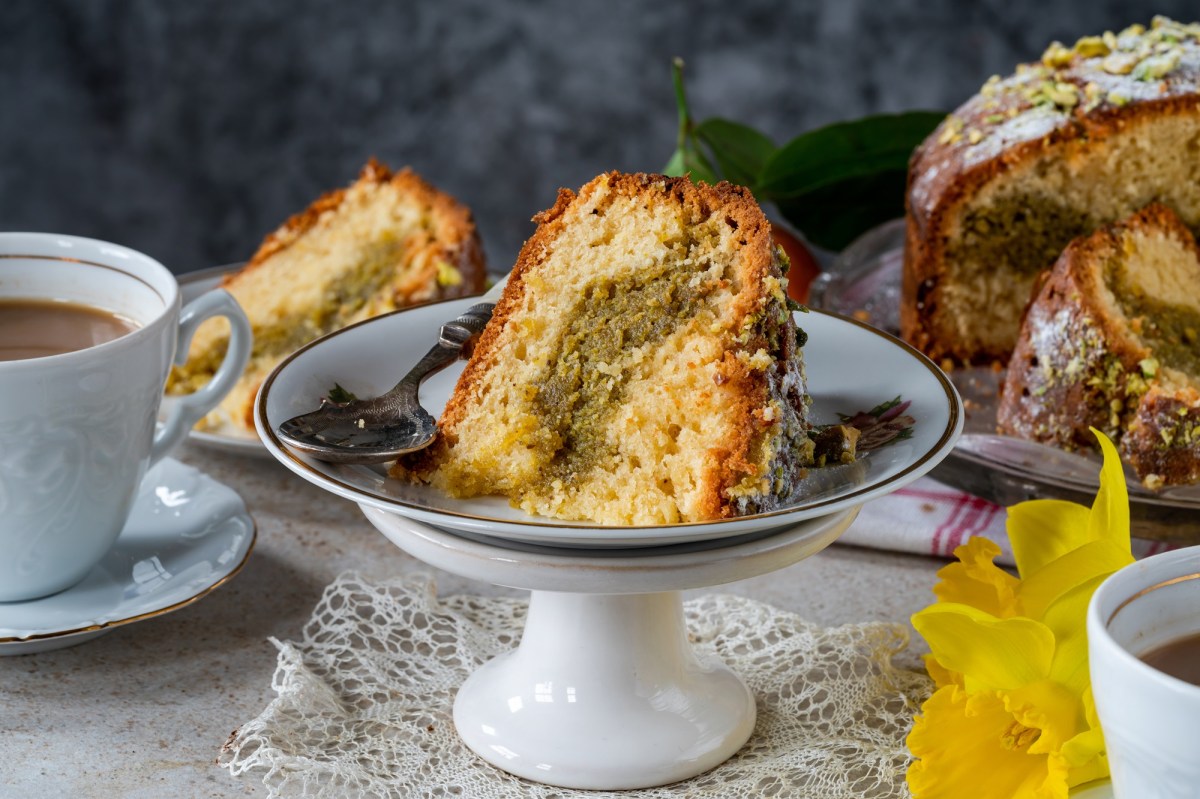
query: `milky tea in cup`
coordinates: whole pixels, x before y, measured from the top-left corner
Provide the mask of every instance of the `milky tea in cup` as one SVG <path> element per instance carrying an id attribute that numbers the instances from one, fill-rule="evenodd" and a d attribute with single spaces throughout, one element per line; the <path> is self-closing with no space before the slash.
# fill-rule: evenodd
<path id="1" fill-rule="evenodd" d="M 1092 691 L 1104 735 L 1115 795 L 1120 799 L 1194 799 L 1200 795 L 1200 547 L 1189 547 L 1138 561 L 1110 576 L 1096 591 L 1089 606 L 1087 624 Z"/>
<path id="2" fill-rule="evenodd" d="M 76 303 L 39 299 L 0 299 L 0 361 L 45 357 L 83 349 L 110 341 L 131 332 L 139 326 L 134 320 L 108 310 Z"/>
<path id="3" fill-rule="evenodd" d="M 56 234 L 0 233 L 0 602 L 25 601 L 61 591 L 80 581 L 103 557 L 120 534 L 146 469 L 170 450 L 199 418 L 216 406 L 241 375 L 250 350 L 250 327 L 233 298 L 224 291 L 209 292 L 182 309 L 176 278 L 157 261 L 120 245 Z M 156 427 L 164 382 L 176 353 L 185 354 L 192 334 L 203 320 L 216 315 L 228 317 L 233 331 L 226 359 L 210 383 L 175 404 L 161 427 Z"/>

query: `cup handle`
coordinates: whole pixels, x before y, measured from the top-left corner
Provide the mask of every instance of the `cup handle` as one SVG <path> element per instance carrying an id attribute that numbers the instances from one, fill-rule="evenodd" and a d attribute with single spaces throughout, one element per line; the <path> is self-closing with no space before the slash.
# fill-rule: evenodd
<path id="1" fill-rule="evenodd" d="M 228 347 L 224 359 L 211 380 L 200 389 L 176 399 L 153 440 L 150 456 L 151 466 L 171 450 L 196 422 L 216 407 L 241 377 L 249 358 L 252 341 L 252 333 L 249 321 L 233 296 L 223 289 L 215 289 L 200 296 L 183 308 L 180 314 L 178 340 L 174 361 L 178 366 L 186 362 L 191 340 L 199 324 L 214 316 L 225 316 L 230 321 L 231 329 Z"/>

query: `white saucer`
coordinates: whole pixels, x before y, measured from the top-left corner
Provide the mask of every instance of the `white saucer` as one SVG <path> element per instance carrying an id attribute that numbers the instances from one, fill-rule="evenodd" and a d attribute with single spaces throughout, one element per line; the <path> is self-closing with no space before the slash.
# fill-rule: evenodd
<path id="1" fill-rule="evenodd" d="M 964 424 L 961 401 L 947 378 L 932 362 L 904 342 L 854 320 L 818 311 L 796 314 L 797 323 L 810 335 L 804 351 L 809 388 L 814 400 L 811 413 L 818 424 L 839 422 L 839 414 L 856 414 L 899 396 L 911 403 L 905 413 L 916 420 L 909 437 L 869 451 L 852 464 L 808 471 L 803 500 L 780 510 L 721 521 L 638 527 L 615 527 L 530 516 L 499 497 L 453 498 L 430 486 L 410 484 L 388 478 L 382 467 L 322 463 L 284 448 L 274 432 L 281 422 L 315 408 L 336 382 L 359 396 L 375 396 L 392 386 L 426 350 L 441 324 L 465 310 L 474 299 L 435 303 L 382 316 L 343 329 L 315 341 L 288 357 L 264 382 L 255 405 L 255 421 L 267 449 L 290 470 L 341 497 L 443 529 L 555 546 L 610 547 L 641 547 L 729 537 L 780 528 L 843 511 L 894 491 L 926 473 L 948 454 Z M 439 416 L 465 363 L 459 362 L 430 377 L 421 388 L 421 403 L 433 416 Z"/>
<path id="2" fill-rule="evenodd" d="M 95 638 L 114 627 L 167 613 L 190 604 L 233 577 L 245 563 L 256 539 L 255 525 L 235 491 L 190 466 L 166 458 L 147 473 L 134 503 L 129 520 L 113 548 L 82 582 L 56 595 L 24 602 L 0 603 L 0 655 L 28 654 L 70 646 Z"/>

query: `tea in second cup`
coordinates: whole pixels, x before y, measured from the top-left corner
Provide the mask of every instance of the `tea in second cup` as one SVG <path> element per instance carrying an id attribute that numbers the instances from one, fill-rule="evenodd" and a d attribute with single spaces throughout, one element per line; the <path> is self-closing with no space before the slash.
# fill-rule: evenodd
<path id="1" fill-rule="evenodd" d="M 176 278 L 157 261 L 120 245 L 58 234 L 0 233 L 0 602 L 29 600 L 64 590 L 82 579 L 112 546 L 124 525 L 139 484 L 149 465 L 166 454 L 196 421 L 218 403 L 243 371 L 250 349 L 250 328 L 236 302 L 225 291 L 210 292 L 182 309 Z M 234 334 L 223 364 L 209 384 L 176 404 L 161 430 L 155 429 L 165 378 L 176 352 L 186 353 L 189 337 L 203 320 L 216 315 L 229 317 Z"/>

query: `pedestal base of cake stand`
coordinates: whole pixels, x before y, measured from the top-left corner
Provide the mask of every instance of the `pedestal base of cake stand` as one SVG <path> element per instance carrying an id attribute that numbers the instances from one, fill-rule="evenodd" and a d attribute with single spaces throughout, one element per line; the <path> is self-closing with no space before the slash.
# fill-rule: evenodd
<path id="1" fill-rule="evenodd" d="M 467 577 L 532 591 L 523 637 L 517 648 L 482 665 L 461 687 L 454 704 L 454 722 L 463 741 L 485 761 L 520 777 L 561 787 L 600 790 L 647 788 L 689 778 L 715 767 L 735 753 L 750 737 L 756 718 L 754 697 L 743 681 L 716 658 L 697 655 L 687 637 L 680 591 L 738 580 L 779 569 L 818 552 L 838 537 L 854 519 L 858 509 L 753 536 L 652 548 L 578 549 L 524 544 L 446 532 L 386 511 L 362 506 L 367 518 L 396 545 L 431 565 Z"/>

